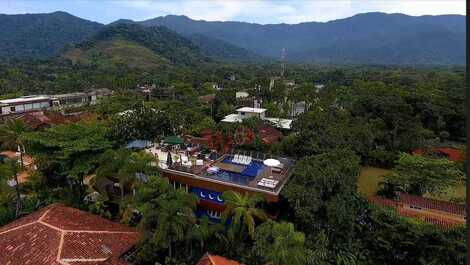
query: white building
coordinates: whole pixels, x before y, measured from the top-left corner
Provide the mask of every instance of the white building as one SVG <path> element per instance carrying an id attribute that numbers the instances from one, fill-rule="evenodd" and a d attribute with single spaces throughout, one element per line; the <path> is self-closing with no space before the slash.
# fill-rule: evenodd
<path id="1" fill-rule="evenodd" d="M 50 109 L 60 109 L 70 107 L 77 107 L 87 105 L 95 105 L 100 99 L 111 95 L 112 91 L 104 88 L 103 89 L 99 89 L 86 93 L 82 92 L 54 95 L 35 95 L 27 96 L 11 99 L 0 100 L 0 116 L 4 116 L 12 114 L 18 114 L 26 112 L 36 111 Z"/>
<path id="2" fill-rule="evenodd" d="M 51 99 L 49 96 L 42 95 L 38 96 L 26 96 L 12 99 L 0 100 L 0 115 L 4 115 L 20 113 L 39 110 L 47 109 L 51 107 Z"/>
<path id="3" fill-rule="evenodd" d="M 266 117 L 265 115 L 266 109 L 260 108 L 243 107 L 236 110 L 238 112 L 235 114 L 230 114 L 224 117 L 222 122 L 226 122 L 233 123 L 242 122 L 243 119 L 248 118 L 256 117 L 262 120 L 268 121 L 276 127 L 283 129 L 291 129 L 292 120 L 288 119 Z"/>
<path id="4" fill-rule="evenodd" d="M 247 98 L 249 97 L 249 93 L 248 93 L 244 91 L 237 91 L 236 94 L 236 99 L 242 99 Z"/>

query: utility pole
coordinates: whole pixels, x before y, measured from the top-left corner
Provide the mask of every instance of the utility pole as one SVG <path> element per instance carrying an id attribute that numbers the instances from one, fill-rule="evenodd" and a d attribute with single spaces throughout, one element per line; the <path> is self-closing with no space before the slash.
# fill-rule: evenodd
<path id="1" fill-rule="evenodd" d="M 15 187 L 16 195 L 16 209 L 15 216 L 18 217 L 20 212 L 21 206 L 21 199 L 19 185 L 17 167 L 17 161 L 16 159 L 12 159 L 11 162 L 11 167 L 14 180 L 13 178 L 13 180 L 8 182 L 8 183 L 11 187 Z"/>
<path id="2" fill-rule="evenodd" d="M 24 146 L 22 150 L 21 145 L 18 145 L 18 153 L 19 151 L 20 160 L 21 170 L 24 170 L 24 163 L 23 158 Z"/>

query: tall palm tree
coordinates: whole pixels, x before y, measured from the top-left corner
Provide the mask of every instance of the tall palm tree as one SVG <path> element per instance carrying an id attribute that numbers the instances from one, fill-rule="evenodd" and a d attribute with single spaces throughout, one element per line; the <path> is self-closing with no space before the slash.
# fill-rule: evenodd
<path id="1" fill-rule="evenodd" d="M 154 235 L 154 239 L 157 245 L 168 249 L 170 259 L 172 256 L 173 250 L 175 243 L 187 239 L 190 232 L 193 226 L 196 222 L 196 217 L 194 213 L 197 201 L 194 195 L 187 193 L 182 190 L 178 190 L 159 197 L 156 201 L 157 205 L 156 209 L 158 213 L 156 216 L 156 229 Z"/>
<path id="2" fill-rule="evenodd" d="M 20 137 L 23 133 L 32 130 L 23 120 L 19 119 L 9 119 L 4 122 L 4 124 L 0 126 L 0 142 L 2 143 L 2 147 L 9 150 L 16 150 L 19 144 L 21 144 Z"/>
<path id="3" fill-rule="evenodd" d="M 117 150 L 110 150 L 104 153 L 99 161 L 100 165 L 96 171 L 96 178 L 105 178 L 118 181 L 121 193 L 121 201 L 123 201 L 127 192 L 133 189 L 137 183 L 136 173 L 150 173 L 153 169 L 150 163 L 153 161 L 153 157 L 145 153 L 135 153 L 126 149 L 121 149 Z"/>
<path id="4" fill-rule="evenodd" d="M 209 222 L 209 218 L 206 216 L 202 217 L 192 230 L 190 236 L 192 240 L 196 240 L 199 244 L 200 248 L 200 252 L 203 252 L 205 244 L 205 241 L 211 236 L 211 232 L 212 232 L 210 227 L 211 225 Z"/>
<path id="5" fill-rule="evenodd" d="M 306 250 L 304 246 L 305 238 L 303 233 L 295 231 L 293 223 L 284 222 L 278 223 L 270 221 L 260 225 L 257 229 L 257 235 L 255 244 L 255 248 L 264 259 L 268 261 L 266 265 L 303 265 L 307 263 Z"/>
<path id="6" fill-rule="evenodd" d="M 266 214 L 262 208 L 258 208 L 259 204 L 264 200 L 261 196 L 257 195 L 249 195 L 247 194 L 243 195 L 239 193 L 232 191 L 227 191 L 223 193 L 223 198 L 225 202 L 226 206 L 222 216 L 223 217 L 223 221 L 227 222 L 231 216 L 232 227 L 242 235 L 247 228 L 249 236 L 253 239 L 255 238 L 255 225 L 256 227 L 255 219 L 262 221 L 266 220 L 267 218 Z"/>

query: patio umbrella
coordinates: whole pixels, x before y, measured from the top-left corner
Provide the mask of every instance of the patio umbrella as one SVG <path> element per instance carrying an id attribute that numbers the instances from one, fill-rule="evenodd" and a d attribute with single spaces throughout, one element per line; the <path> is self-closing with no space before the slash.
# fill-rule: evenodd
<path id="1" fill-rule="evenodd" d="M 172 156 L 170 152 L 168 152 L 167 157 L 167 161 L 166 163 L 169 168 L 171 166 L 173 162 L 172 160 Z"/>
<path id="2" fill-rule="evenodd" d="M 172 145 L 182 145 L 184 143 L 182 139 L 180 137 L 176 136 L 169 136 L 164 138 L 164 143 Z"/>

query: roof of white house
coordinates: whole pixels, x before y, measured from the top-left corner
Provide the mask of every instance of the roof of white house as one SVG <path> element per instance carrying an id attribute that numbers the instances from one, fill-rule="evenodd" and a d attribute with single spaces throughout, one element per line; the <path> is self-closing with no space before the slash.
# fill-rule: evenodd
<path id="1" fill-rule="evenodd" d="M 224 119 L 220 120 L 223 122 L 229 122 L 231 123 L 240 122 L 242 121 L 242 117 L 241 119 L 240 115 L 236 114 L 230 114 L 226 116 L 225 115 Z"/>
<path id="2" fill-rule="evenodd" d="M 269 118 L 267 117 L 263 119 L 266 120 L 274 124 L 274 126 L 279 128 L 286 129 L 291 129 L 291 125 L 292 121 L 291 119 L 273 118 Z"/>
<path id="3" fill-rule="evenodd" d="M 38 96 L 26 96 L 18 98 L 10 99 L 0 100 L 0 104 L 10 104 L 27 102 L 43 100 L 47 100 L 51 98 L 50 97 L 42 95 Z"/>
<path id="4" fill-rule="evenodd" d="M 244 91 L 239 91 L 237 92 L 236 93 L 236 98 L 244 98 L 249 97 L 249 93 Z"/>
<path id="5" fill-rule="evenodd" d="M 262 108 L 255 108 L 247 107 L 243 107 L 238 109 L 235 111 L 240 112 L 257 113 L 262 113 L 266 112 L 266 109 Z"/>
<path id="6" fill-rule="evenodd" d="M 87 96 L 87 94 L 83 92 L 76 92 L 72 93 L 62 94 L 52 95 L 53 98 L 60 98 L 77 97 L 82 97 Z"/>

